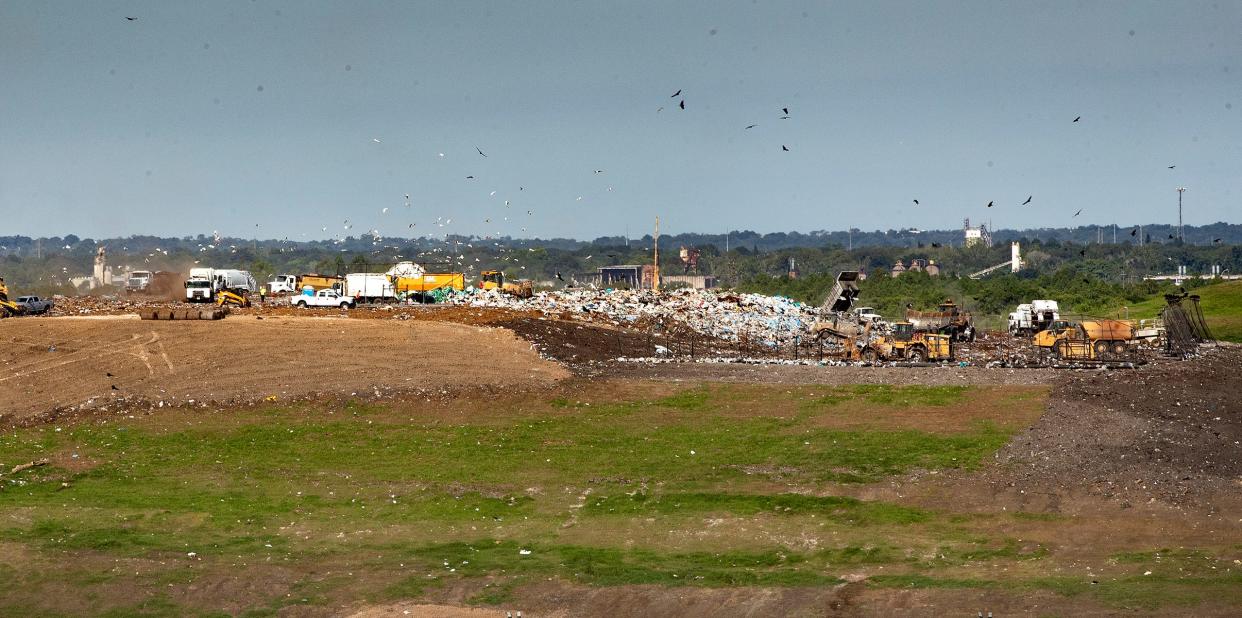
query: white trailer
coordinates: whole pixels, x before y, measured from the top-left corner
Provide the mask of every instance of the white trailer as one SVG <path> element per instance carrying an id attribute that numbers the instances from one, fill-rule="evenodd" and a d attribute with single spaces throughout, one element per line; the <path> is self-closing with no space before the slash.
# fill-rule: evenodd
<path id="1" fill-rule="evenodd" d="M 395 288 L 388 275 L 377 273 L 350 273 L 345 275 L 345 285 L 344 295 L 355 299 L 359 302 L 391 302 L 396 300 Z"/>
<path id="2" fill-rule="evenodd" d="M 227 290 L 243 294 L 258 293 L 258 286 L 256 280 L 250 272 L 242 270 L 230 269 L 216 269 L 213 276 L 214 288 L 215 291 Z"/>

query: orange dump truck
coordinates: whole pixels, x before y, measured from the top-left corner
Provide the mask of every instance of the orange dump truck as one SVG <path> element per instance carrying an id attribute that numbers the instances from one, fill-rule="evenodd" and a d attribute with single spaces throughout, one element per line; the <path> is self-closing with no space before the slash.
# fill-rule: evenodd
<path id="1" fill-rule="evenodd" d="M 1089 320 L 1078 323 L 1059 321 L 1054 323 L 1047 329 L 1036 334 L 1033 341 L 1038 347 L 1052 351 L 1055 355 L 1065 358 L 1079 360 L 1099 360 L 1126 356 L 1131 350 L 1135 333 L 1133 325 L 1127 321 L 1105 319 L 1101 320 Z"/>

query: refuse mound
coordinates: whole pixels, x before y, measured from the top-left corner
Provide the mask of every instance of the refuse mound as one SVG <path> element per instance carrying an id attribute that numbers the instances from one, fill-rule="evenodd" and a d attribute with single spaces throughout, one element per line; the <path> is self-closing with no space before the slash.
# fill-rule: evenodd
<path id="1" fill-rule="evenodd" d="M 1134 371 L 1065 374 L 1065 381 L 1052 391 L 1046 414 L 1027 431 L 1017 436 L 996 455 L 1000 465 L 991 470 L 995 482 L 1025 491 L 1080 492 L 1121 500 L 1124 506 L 1154 501 L 1213 509 L 1223 507 L 1222 500 L 1236 500 L 1239 479 L 1242 475 L 1242 387 L 1242 349 L 1234 345 L 1206 348 L 1199 357 L 1186 362 L 1162 361 Z"/>

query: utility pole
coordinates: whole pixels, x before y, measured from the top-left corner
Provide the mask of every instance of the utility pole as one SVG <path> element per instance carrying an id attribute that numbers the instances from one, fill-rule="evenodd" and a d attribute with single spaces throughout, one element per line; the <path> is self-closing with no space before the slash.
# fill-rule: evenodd
<path id="1" fill-rule="evenodd" d="M 1182 210 L 1182 194 L 1188 189 L 1185 187 L 1178 187 L 1177 190 L 1179 196 L 1178 203 L 1178 238 L 1184 245 L 1184 236 Z"/>
<path id="2" fill-rule="evenodd" d="M 655 227 L 653 243 L 653 259 L 654 263 L 653 282 L 653 290 L 658 292 L 660 288 L 659 257 L 658 243 L 659 239 L 659 219 L 657 215 L 655 219 Z"/>
<path id="3" fill-rule="evenodd" d="M 1112 244 L 1116 245 L 1117 243 L 1116 237 L 1117 229 L 1117 225 L 1118 224 L 1114 223 L 1113 237 L 1113 241 Z"/>

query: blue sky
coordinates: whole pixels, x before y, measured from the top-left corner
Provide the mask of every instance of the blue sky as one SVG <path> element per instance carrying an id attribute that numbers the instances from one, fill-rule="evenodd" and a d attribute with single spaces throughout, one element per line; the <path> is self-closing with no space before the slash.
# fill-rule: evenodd
<path id="1" fill-rule="evenodd" d="M 998 227 L 1053 227 L 1079 224 L 1173 222 L 1179 185 L 1186 186 L 1187 223 L 1237 222 L 1242 185 L 1242 3 L 1232 2 L 349 2 L 36 2 L 0 0 L 0 204 L 7 234 L 92 236 L 220 234 L 298 239 L 378 232 L 386 237 L 455 233 L 578 237 L 648 232 L 657 214 L 665 231 L 957 228 L 966 216 Z"/>

